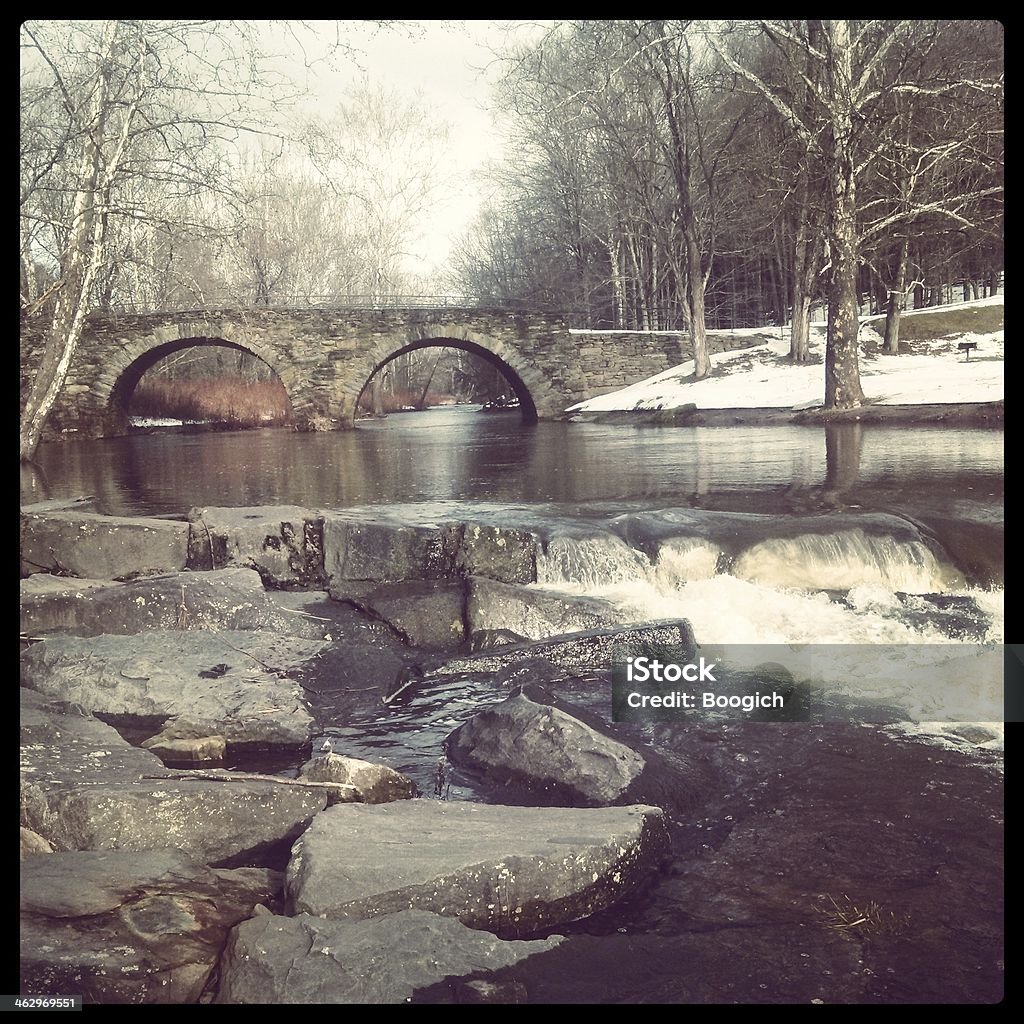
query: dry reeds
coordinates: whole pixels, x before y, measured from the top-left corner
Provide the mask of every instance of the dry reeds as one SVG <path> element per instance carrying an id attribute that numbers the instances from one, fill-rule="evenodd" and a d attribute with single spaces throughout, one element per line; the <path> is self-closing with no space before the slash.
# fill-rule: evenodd
<path id="1" fill-rule="evenodd" d="M 283 385 L 275 380 L 249 382 L 233 377 L 171 381 L 156 379 L 141 381 L 131 401 L 131 412 L 133 416 L 166 417 L 189 421 L 227 423 L 237 426 L 262 426 L 283 424 L 289 420 L 289 401 Z"/>

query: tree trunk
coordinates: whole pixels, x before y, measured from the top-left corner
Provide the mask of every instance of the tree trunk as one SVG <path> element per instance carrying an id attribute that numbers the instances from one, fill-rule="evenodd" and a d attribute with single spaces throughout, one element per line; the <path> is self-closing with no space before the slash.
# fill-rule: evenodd
<path id="1" fill-rule="evenodd" d="M 41 439 L 44 423 L 67 377 L 89 307 L 90 294 L 102 257 L 101 231 L 97 210 L 102 193 L 102 175 L 112 173 L 121 155 L 114 153 L 106 169 L 102 150 L 108 113 L 108 92 L 112 73 L 111 56 L 119 24 L 112 20 L 104 26 L 99 70 L 83 124 L 85 132 L 69 242 L 62 268 L 63 287 L 59 291 L 41 362 L 36 372 L 22 412 L 20 430 L 20 453 L 22 459 L 32 459 Z"/>
<path id="2" fill-rule="evenodd" d="M 859 328 L 858 282 L 858 246 L 853 148 L 852 71 L 852 48 L 849 22 L 842 20 L 827 22 L 827 42 L 832 55 L 829 63 L 831 130 L 829 236 L 833 266 L 829 300 L 828 331 L 825 364 L 825 389 L 824 404 L 826 409 L 858 408 L 865 398 L 860 383 L 857 345 Z"/>
<path id="3" fill-rule="evenodd" d="M 900 315 L 905 299 L 906 275 L 908 252 L 908 239 L 905 235 L 900 246 L 896 276 L 894 287 L 889 293 L 883 349 L 886 354 L 899 355 L 899 331 Z"/>
<path id="4" fill-rule="evenodd" d="M 809 361 L 809 334 L 812 293 L 815 270 L 814 252 L 815 244 L 808 206 L 808 199 L 805 179 L 801 194 L 801 200 L 794 252 L 793 299 L 790 358 L 793 363 L 803 363 Z"/>
<path id="5" fill-rule="evenodd" d="M 705 279 L 702 271 L 700 247 L 697 239 L 687 232 L 686 240 L 688 262 L 687 285 L 687 302 L 689 314 L 691 339 L 694 357 L 694 377 L 698 380 L 707 377 L 712 370 L 707 348 L 705 316 Z"/>

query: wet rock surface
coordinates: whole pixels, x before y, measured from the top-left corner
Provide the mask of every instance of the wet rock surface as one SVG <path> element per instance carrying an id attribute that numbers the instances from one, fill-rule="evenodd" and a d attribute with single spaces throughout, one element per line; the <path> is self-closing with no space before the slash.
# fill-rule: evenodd
<path id="1" fill-rule="evenodd" d="M 261 506 L 234 508 L 195 508 L 189 512 L 188 568 L 208 570 L 232 566 L 242 566 L 256 570 L 267 586 L 309 589 L 322 586 L 325 580 L 323 568 L 323 515 L 316 511 L 294 506 Z"/>
<path id="2" fill-rule="evenodd" d="M 407 909 L 422 909 L 457 918 L 471 927 L 486 929 L 502 937 L 518 937 L 552 929 L 614 904 L 646 881 L 667 854 L 667 831 L 661 809 L 643 806 L 586 809 L 516 807 L 416 800 L 371 806 L 356 804 L 337 805 L 320 814 L 296 845 L 286 874 L 289 905 L 296 912 L 330 917 L 374 917 Z"/>
<path id="3" fill-rule="evenodd" d="M 519 664 L 546 661 L 557 671 L 577 670 L 582 674 L 611 664 L 614 650 L 656 644 L 672 645 L 686 651 L 694 651 L 695 645 L 692 630 L 686 620 L 668 620 L 638 625 L 581 631 L 542 640 L 506 645 L 464 658 L 453 658 L 439 664 L 426 663 L 419 676 L 423 681 L 464 674 L 482 674 L 497 675 L 513 671 Z"/>
<path id="4" fill-rule="evenodd" d="M 21 551 L 22 575 L 38 572 L 54 572 L 90 579 L 112 579 L 140 574 L 184 570 L 188 557 L 188 526 L 184 523 L 154 518 L 107 516 L 78 510 L 68 511 L 23 512 L 21 518 Z"/>
<path id="5" fill-rule="evenodd" d="M 80 707 L 21 690 L 21 825 L 45 839 L 56 850 L 139 850 L 174 847 L 205 863 L 255 863 L 270 850 L 297 837 L 316 813 L 326 806 L 326 790 L 249 776 L 228 781 L 200 778 L 167 769 L 155 755 L 127 743 L 113 728 L 84 713 Z"/>
<path id="6" fill-rule="evenodd" d="M 325 920 L 304 914 L 293 917 L 261 916 L 244 922 L 233 930 L 224 955 L 218 1003 L 278 1004 L 283 1003 L 405 1003 L 417 989 L 444 982 L 445 977 L 507 966 L 556 946 L 559 938 L 503 941 L 487 932 L 470 929 L 456 920 L 417 910 L 407 910 L 370 920 Z"/>
<path id="7" fill-rule="evenodd" d="M 474 768 L 499 783 L 508 780 L 519 780 L 528 787 L 565 799 L 570 805 L 593 806 L 612 804 L 620 798 L 645 768 L 644 758 L 632 749 L 589 727 L 577 718 L 548 704 L 536 702 L 520 691 L 501 703 L 479 713 L 452 733 L 446 744 L 447 755 L 458 764 Z"/>
<path id="8" fill-rule="evenodd" d="M 284 634 L 319 639 L 324 636 L 324 623 L 313 616 L 285 611 L 264 589 L 259 574 L 249 568 L 232 568 L 214 571 L 163 574 L 121 584 L 90 580 L 75 581 L 53 577 L 31 577 L 21 583 L 21 629 L 34 634 L 57 631 L 79 636 L 96 636 L 102 634 L 133 634 L 156 630 L 273 630 Z"/>
<path id="9" fill-rule="evenodd" d="M 498 630 L 511 630 L 522 638 L 541 639 L 571 632 L 612 626 L 618 621 L 613 606 L 600 600 L 533 587 L 503 583 L 481 577 L 474 577 L 469 580 L 466 616 L 470 637 Z"/>
<path id="10" fill-rule="evenodd" d="M 158 631 L 132 636 L 103 635 L 84 639 L 57 634 L 29 648 L 22 656 L 22 684 L 54 698 L 72 701 L 118 725 L 149 725 L 149 736 L 159 731 L 164 739 L 193 739 L 222 734 L 229 746 L 245 748 L 303 747 L 317 730 L 298 683 L 287 674 L 322 650 L 323 642 L 240 631 L 209 632 L 195 631 Z"/>
<path id="11" fill-rule="evenodd" d="M 141 852 L 71 852 L 31 858 L 21 869 L 21 991 L 35 993 L 75 992 L 91 1003 L 180 1003 L 197 1001 L 210 977 L 230 928 L 251 914 L 254 905 L 272 900 L 280 884 L 273 871 L 214 871 L 173 849 Z"/>

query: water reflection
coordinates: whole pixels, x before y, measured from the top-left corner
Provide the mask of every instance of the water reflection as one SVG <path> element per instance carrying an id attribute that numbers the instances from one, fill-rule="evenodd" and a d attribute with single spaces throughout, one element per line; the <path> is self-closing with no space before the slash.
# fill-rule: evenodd
<path id="1" fill-rule="evenodd" d="M 37 460 L 54 498 L 95 494 L 100 508 L 113 514 L 172 514 L 200 505 L 290 504 L 326 508 L 379 503 L 458 500 L 575 505 L 598 502 L 660 506 L 743 492 L 766 494 L 796 488 L 822 488 L 846 495 L 855 490 L 859 502 L 873 489 L 891 503 L 939 503 L 953 511 L 958 502 L 1002 504 L 1002 432 L 937 428 L 880 428 L 860 425 L 658 428 L 546 422 L 524 427 L 517 413 L 487 414 L 460 407 L 397 415 L 363 423 L 354 431 L 302 435 L 283 429 L 197 434 L 157 433 L 91 441 L 72 441 L 42 445 Z M 736 510 L 765 511 L 759 500 Z M 39 500 L 31 486 L 22 500 Z"/>
<path id="2" fill-rule="evenodd" d="M 864 437 L 862 424 L 858 422 L 829 424 L 825 426 L 826 463 L 827 467 L 825 484 L 826 490 L 834 494 L 840 494 L 850 489 L 858 480 L 860 472 Z"/>

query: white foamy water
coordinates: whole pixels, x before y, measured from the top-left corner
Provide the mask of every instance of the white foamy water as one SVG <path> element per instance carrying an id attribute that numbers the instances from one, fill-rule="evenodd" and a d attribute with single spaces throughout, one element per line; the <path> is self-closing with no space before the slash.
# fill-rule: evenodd
<path id="1" fill-rule="evenodd" d="M 811 534 L 790 538 L 773 538 L 754 545 L 736 560 L 734 574 L 740 578 L 776 586 L 801 587 L 825 587 L 835 590 L 845 590 L 867 584 L 879 584 L 890 589 L 914 594 L 937 593 L 964 586 L 963 576 L 950 566 L 942 564 L 925 544 L 917 541 L 897 540 L 890 536 L 876 536 L 856 528 L 829 534 Z"/>
<path id="2" fill-rule="evenodd" d="M 610 581 L 638 581 L 650 579 L 653 571 L 652 563 L 645 555 L 614 536 L 602 535 L 594 537 L 555 537 L 548 542 L 545 554 L 537 559 L 537 578 L 539 583 L 558 587 L 562 584 L 578 585 L 583 587 L 598 588 Z"/>
<path id="3" fill-rule="evenodd" d="M 944 593 L 973 604 L 984 635 L 965 640 L 950 634 L 948 619 L 922 599 L 899 597 L 895 588 L 876 581 L 858 583 L 841 604 L 819 589 L 772 586 L 714 572 L 715 547 L 704 542 L 673 544 L 665 565 L 652 566 L 646 558 L 628 563 L 630 571 L 613 581 L 550 580 L 546 587 L 607 600 L 617 608 L 623 625 L 675 617 L 688 620 L 702 649 L 728 645 L 733 669 L 753 668 L 779 658 L 770 645 L 786 645 L 785 666 L 798 681 L 809 681 L 835 695 L 902 708 L 909 721 L 897 730 L 951 746 L 975 745 L 953 732 L 966 724 L 984 725 L 995 738 L 977 744 L 1000 750 L 1002 702 L 1001 651 L 996 647 L 1004 638 L 1003 592 L 962 588 Z M 925 594 L 930 568 L 925 566 L 919 582 Z M 749 664 L 735 662 L 736 655 L 749 660 Z"/>

